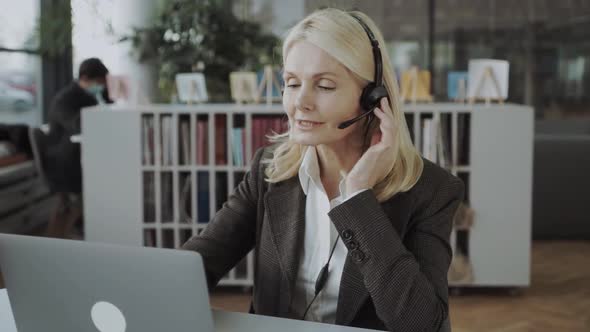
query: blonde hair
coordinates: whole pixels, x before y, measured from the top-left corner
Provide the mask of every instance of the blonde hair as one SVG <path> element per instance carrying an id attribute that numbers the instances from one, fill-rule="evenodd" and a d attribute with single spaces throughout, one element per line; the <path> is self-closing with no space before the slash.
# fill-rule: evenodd
<path id="1" fill-rule="evenodd" d="M 340 62 L 359 78 L 366 83 L 374 79 L 374 69 L 373 52 L 366 32 L 352 14 L 361 19 L 371 30 L 381 47 L 385 45 L 382 35 L 372 20 L 361 12 L 348 12 L 333 8 L 329 8 L 314 12 L 295 25 L 288 33 L 283 43 L 282 54 L 284 64 L 289 50 L 297 41 L 307 41 L 322 49 Z M 407 191 L 415 185 L 422 173 L 423 163 L 421 156 L 412 143 L 403 112 L 400 105 L 398 87 L 388 55 L 382 48 L 383 73 L 384 84 L 387 90 L 391 109 L 398 128 L 395 139 L 399 142 L 394 164 L 387 176 L 373 188 L 379 201 L 385 201 L 399 192 Z M 265 170 L 266 180 L 272 183 L 283 181 L 297 175 L 304 155 L 305 147 L 289 140 L 289 132 L 268 137 L 276 143 L 273 156 L 262 161 L 268 165 Z M 369 142 L 374 131 L 378 129 L 378 121 L 372 121 L 373 125 L 368 130 L 365 143 Z"/>

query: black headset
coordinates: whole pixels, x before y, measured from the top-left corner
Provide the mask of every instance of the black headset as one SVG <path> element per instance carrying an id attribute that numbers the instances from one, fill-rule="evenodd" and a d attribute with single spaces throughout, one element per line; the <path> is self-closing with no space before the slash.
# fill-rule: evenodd
<path id="1" fill-rule="evenodd" d="M 363 111 L 363 114 L 340 124 L 338 128 L 343 129 L 349 126 L 372 113 L 379 104 L 381 99 L 388 96 L 387 91 L 382 81 L 382 60 L 378 42 L 369 28 L 360 18 L 351 13 L 349 14 L 360 23 L 370 39 L 373 51 L 375 67 L 375 76 L 374 81 L 369 83 L 363 90 L 360 99 L 360 104 Z M 339 239 L 341 239 L 339 234 L 333 245 L 327 262 L 322 268 L 318 274 L 315 284 L 314 294 L 313 298 L 306 308 L 302 318 L 304 320 L 309 310 L 326 283 L 328 276 L 329 265 Z"/>
<path id="2" fill-rule="evenodd" d="M 360 103 L 363 114 L 354 118 L 341 123 L 338 127 L 340 129 L 344 129 L 363 118 L 373 113 L 374 109 L 379 105 L 380 101 L 383 97 L 388 97 L 387 89 L 385 87 L 383 83 L 383 69 L 382 58 L 378 40 L 375 37 L 370 29 L 361 18 L 351 13 L 349 14 L 358 21 L 365 31 L 371 43 L 373 54 L 375 68 L 374 73 L 374 81 L 369 83 L 363 89 L 360 99 Z"/>

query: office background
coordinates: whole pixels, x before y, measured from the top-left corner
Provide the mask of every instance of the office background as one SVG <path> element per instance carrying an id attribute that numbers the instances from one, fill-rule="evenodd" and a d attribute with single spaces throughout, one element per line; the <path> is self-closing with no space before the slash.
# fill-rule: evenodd
<path id="1" fill-rule="evenodd" d="M 290 26 L 314 10 L 327 6 L 361 10 L 373 18 L 384 34 L 387 43 L 385 47 L 399 73 L 414 66 L 431 71 L 431 91 L 435 101 L 447 101 L 448 73 L 452 71 L 466 71 L 469 59 L 482 58 L 504 59 L 510 62 L 508 103 L 531 106 L 534 111 L 533 164 L 528 169 L 533 180 L 529 195 L 532 200 L 530 235 L 530 286 L 522 288 L 484 287 L 452 288 L 451 317 L 456 331 L 587 331 L 590 327 L 590 272 L 585 258 L 590 254 L 590 221 L 585 210 L 590 196 L 589 154 L 590 136 L 590 1 L 428 0 L 321 1 L 317 0 L 227 0 L 215 1 L 233 20 L 252 23 L 261 29 L 251 37 L 261 43 L 244 53 L 244 58 L 232 65 L 234 70 L 258 70 L 262 64 L 279 64 L 280 58 L 275 49 L 265 47 L 281 37 Z M 204 51 L 188 61 L 176 52 L 167 58 L 149 55 L 162 42 L 134 38 L 150 36 L 155 27 L 167 26 L 162 14 L 171 8 L 173 1 L 107 0 L 1 0 L 0 50 L 0 126 L 22 125 L 36 127 L 46 122 L 50 103 L 56 92 L 77 76 L 77 67 L 87 57 L 100 57 L 112 73 L 129 76 L 152 102 L 165 103 L 176 102 L 170 87 L 170 66 L 205 71 L 208 78 L 226 77 L 228 67 L 214 67 Z M 2 223 L 23 206 L 34 206 L 35 218 L 42 221 L 31 227 L 14 226 L 21 232 L 37 234 L 42 232 L 54 204 L 51 193 L 43 192 L 42 199 L 15 201 L 13 209 L 0 216 L 0 230 L 11 231 L 13 224 L 2 229 Z M 249 302 L 247 290 L 242 287 L 225 287 L 213 296 L 214 305 L 245 311 Z M 223 83 L 208 81 L 209 94 L 213 101 L 230 103 L 229 90 L 220 92 Z M 201 31 L 219 33 L 218 43 L 230 38 L 232 33 L 223 28 L 204 25 Z M 192 6 L 196 10 L 210 1 L 176 1 L 179 6 Z M 502 235 L 496 235 L 498 244 L 502 243 Z M 502 135 L 504 128 L 492 128 Z"/>

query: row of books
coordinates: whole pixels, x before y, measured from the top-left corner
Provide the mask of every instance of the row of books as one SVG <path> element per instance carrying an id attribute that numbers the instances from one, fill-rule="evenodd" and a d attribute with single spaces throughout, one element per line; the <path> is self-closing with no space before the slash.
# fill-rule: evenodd
<path id="1" fill-rule="evenodd" d="M 160 133 L 158 143 L 160 147 L 160 164 L 165 165 L 172 165 L 173 157 L 173 140 L 172 136 L 173 130 L 173 125 L 174 125 L 172 116 L 162 116 L 160 120 Z M 155 160 L 155 131 L 153 117 L 147 116 L 142 117 L 142 164 L 147 165 L 153 165 Z M 181 123 L 180 130 L 183 136 L 186 130 L 186 126 L 182 121 Z"/>
<path id="2" fill-rule="evenodd" d="M 175 230 L 171 229 L 162 229 L 158 231 L 160 231 L 161 243 L 159 247 L 172 249 L 177 248 L 181 246 L 190 239 L 193 235 L 192 229 L 179 229 Z M 146 228 L 143 232 L 143 238 L 144 246 L 151 247 L 157 247 L 157 230 L 154 228 Z M 177 232 L 178 240 L 178 246 L 175 245 L 175 231 Z"/>
<path id="3" fill-rule="evenodd" d="M 141 141 L 142 149 L 142 164 L 147 165 L 154 165 L 154 149 L 155 145 L 154 140 L 154 124 L 153 117 L 144 116 L 142 119 L 142 143 Z"/>
<path id="4" fill-rule="evenodd" d="M 445 127 L 446 121 L 440 121 L 439 119 L 427 118 L 422 121 L 421 153 L 427 159 L 435 163 L 437 163 L 442 167 L 446 167 L 452 164 L 450 143 L 450 136 Z"/>
<path id="5" fill-rule="evenodd" d="M 449 167 L 453 166 L 452 149 L 452 127 L 450 115 L 442 115 L 439 117 L 421 118 L 421 135 L 420 140 L 421 144 L 418 148 L 426 159 L 438 164 L 442 167 Z M 457 125 L 457 161 L 458 165 L 469 165 L 470 133 L 470 119 L 469 115 L 459 115 Z M 414 137 L 414 132 L 411 136 Z M 413 126 L 408 127 L 413 128 Z"/>
<path id="6" fill-rule="evenodd" d="M 155 191 L 155 184 L 154 173 L 148 172 L 144 172 L 143 175 L 143 217 L 144 221 L 149 222 L 154 222 L 156 218 L 156 213 L 155 208 L 156 204 Z"/>
<path id="7" fill-rule="evenodd" d="M 254 116 L 252 120 L 252 126 L 250 134 L 246 131 L 244 117 L 236 117 L 228 136 L 227 118 L 225 114 L 214 115 L 214 142 L 210 142 L 209 133 L 210 127 L 208 115 L 199 115 L 194 129 L 191 134 L 190 118 L 186 116 L 179 117 L 177 141 L 178 145 L 178 165 L 191 165 L 193 161 L 193 153 L 195 165 L 209 165 L 209 148 L 214 148 L 214 165 L 228 165 L 228 138 L 231 151 L 232 166 L 245 166 L 256 150 L 271 143 L 267 136 L 287 131 L 288 126 L 283 116 Z M 165 115 L 160 118 L 159 138 L 158 142 L 160 149 L 160 165 L 168 166 L 175 165 L 173 150 L 174 146 L 174 124 L 172 116 Z M 142 120 L 142 165 L 154 165 L 155 158 L 154 121 L 154 116 L 144 116 Z M 251 139 L 252 153 L 249 157 L 246 152 L 247 139 Z M 191 135 L 194 135 L 195 146 L 192 150 Z"/>
<path id="8" fill-rule="evenodd" d="M 192 178 L 191 173 L 185 172 L 179 173 L 178 184 L 178 198 L 177 217 L 179 223 L 205 223 L 209 222 L 211 215 L 211 210 L 210 203 L 211 199 L 215 199 L 215 211 L 219 210 L 227 199 L 228 195 L 228 176 L 226 172 L 216 172 L 212 173 L 205 171 L 196 172 L 196 178 Z M 159 173 L 149 172 L 144 172 L 143 177 L 143 193 L 144 223 L 155 223 L 156 219 L 156 206 L 158 203 L 160 214 L 160 219 L 162 223 L 171 223 L 175 221 L 174 206 L 174 185 L 172 176 L 172 172 L 163 172 Z M 157 202 L 156 195 L 155 176 L 160 176 L 160 198 Z M 244 172 L 236 172 L 234 175 L 234 187 L 243 179 Z M 195 200 L 197 211 L 196 216 L 193 210 L 192 186 L 196 186 L 196 195 Z M 210 191 L 210 176 L 214 176 L 215 186 L 215 192 Z"/>
<path id="9" fill-rule="evenodd" d="M 213 144 L 209 144 L 209 120 L 207 115 L 198 117 L 194 132 L 196 145 L 194 151 L 191 148 L 191 135 L 190 120 L 188 116 L 179 118 L 178 135 L 178 165 L 192 165 L 191 151 L 194 152 L 195 161 L 197 165 L 209 165 L 209 148 L 214 148 L 214 165 L 227 165 L 228 159 L 228 137 L 229 139 L 233 166 L 245 166 L 253 155 L 248 156 L 246 152 L 246 142 L 250 137 L 252 146 L 252 154 L 260 148 L 269 144 L 268 136 L 273 134 L 286 132 L 287 124 L 281 116 L 255 116 L 252 120 L 252 129 L 249 136 L 242 121 L 236 121 L 236 126 L 231 129 L 228 136 L 226 115 L 215 115 L 214 123 L 215 131 Z M 452 165 L 452 128 L 450 115 L 440 115 L 440 117 L 421 118 L 421 144 L 419 148 L 424 157 L 445 167 Z M 167 166 L 174 165 L 173 146 L 173 116 L 162 116 L 160 120 L 160 139 L 161 153 L 160 164 Z M 458 165 L 469 165 L 470 119 L 469 114 L 460 114 L 457 123 L 457 139 Z M 144 165 L 154 165 L 154 127 L 153 117 L 147 116 L 142 120 L 142 146 L 143 156 L 142 161 Z M 409 123 L 409 129 L 413 130 L 413 124 Z"/>
<path id="10" fill-rule="evenodd" d="M 276 116 L 272 117 L 257 117 L 253 119 L 252 124 L 252 152 L 253 154 L 260 148 L 269 144 L 270 143 L 267 138 L 268 135 L 272 135 L 280 133 L 285 133 L 288 129 L 288 123 L 284 117 L 279 117 Z"/>

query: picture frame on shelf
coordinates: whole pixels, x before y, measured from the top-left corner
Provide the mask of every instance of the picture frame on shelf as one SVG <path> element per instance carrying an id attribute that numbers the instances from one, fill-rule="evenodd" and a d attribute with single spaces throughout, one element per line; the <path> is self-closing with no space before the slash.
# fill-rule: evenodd
<path id="1" fill-rule="evenodd" d="M 478 100 L 483 100 L 488 104 L 492 101 L 498 101 L 501 105 L 507 99 L 508 95 L 509 73 L 509 62 L 505 60 L 489 59 L 473 59 L 469 61 L 468 80 L 470 83 L 468 87 L 468 98 L 471 104 Z"/>
<path id="2" fill-rule="evenodd" d="M 258 87 L 257 92 L 257 103 L 264 99 L 266 104 L 270 105 L 274 102 L 282 102 L 282 94 L 281 92 L 283 84 L 284 84 L 282 78 L 278 73 L 273 66 L 269 65 L 265 65 L 263 69 L 257 72 Z"/>
<path id="3" fill-rule="evenodd" d="M 447 76 L 447 96 L 449 100 L 457 102 L 465 102 L 467 99 L 467 92 L 469 80 L 469 73 L 465 71 L 450 71 Z"/>
<path id="4" fill-rule="evenodd" d="M 433 97 L 430 93 L 431 83 L 431 73 L 427 70 L 421 70 L 416 66 L 412 66 L 409 70 L 402 72 L 400 88 L 401 94 L 401 98 L 403 102 L 409 101 L 413 103 L 420 102 L 433 102 Z"/>
<path id="5" fill-rule="evenodd" d="M 190 104 L 195 103 L 202 103 L 208 101 L 208 95 L 207 93 L 205 77 L 203 73 L 180 73 L 175 76 L 175 78 L 179 101 Z"/>
<path id="6" fill-rule="evenodd" d="M 110 99 L 114 101 L 117 104 L 127 104 L 133 102 L 138 103 L 137 96 L 139 91 L 135 91 L 136 100 L 132 100 L 134 94 L 133 87 L 130 77 L 126 75 L 119 75 L 107 74 L 107 87 Z"/>
<path id="7" fill-rule="evenodd" d="M 239 104 L 251 102 L 257 102 L 259 98 L 258 93 L 257 74 L 254 72 L 247 72 L 234 72 L 230 73 L 230 83 L 231 97 L 235 102 Z"/>

